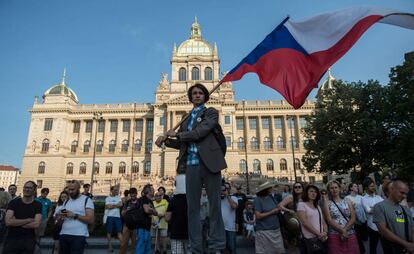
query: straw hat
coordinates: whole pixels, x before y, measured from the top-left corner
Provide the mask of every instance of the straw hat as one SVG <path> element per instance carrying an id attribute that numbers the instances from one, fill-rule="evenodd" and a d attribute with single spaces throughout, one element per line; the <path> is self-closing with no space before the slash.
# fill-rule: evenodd
<path id="1" fill-rule="evenodd" d="M 272 182 L 268 182 L 268 181 L 260 185 L 256 188 L 256 194 L 264 190 L 271 188 L 276 184 Z"/>

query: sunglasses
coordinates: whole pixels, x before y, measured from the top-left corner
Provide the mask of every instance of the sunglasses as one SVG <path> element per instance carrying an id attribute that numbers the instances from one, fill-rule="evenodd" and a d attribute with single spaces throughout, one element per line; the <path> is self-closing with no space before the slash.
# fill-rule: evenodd
<path id="1" fill-rule="evenodd" d="M 293 187 L 296 189 L 301 189 L 303 187 L 298 185 Z"/>

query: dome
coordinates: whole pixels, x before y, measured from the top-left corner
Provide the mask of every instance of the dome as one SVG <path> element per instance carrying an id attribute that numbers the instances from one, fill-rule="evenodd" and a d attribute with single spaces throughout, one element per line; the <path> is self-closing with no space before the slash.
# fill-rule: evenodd
<path id="1" fill-rule="evenodd" d="M 191 34 L 190 38 L 182 43 L 181 44 L 178 48 L 177 52 L 177 56 L 201 55 L 204 55 L 209 56 L 213 55 L 213 47 L 206 41 L 202 39 L 201 32 L 201 28 L 198 22 L 196 17 L 195 20 L 191 28 Z"/>
<path id="2" fill-rule="evenodd" d="M 69 97 L 77 103 L 78 103 L 78 98 L 74 91 L 68 87 L 65 83 L 66 72 L 64 69 L 64 71 L 61 83 L 55 85 L 50 88 L 45 92 L 43 97 L 45 97 L 49 95 L 63 95 Z"/>

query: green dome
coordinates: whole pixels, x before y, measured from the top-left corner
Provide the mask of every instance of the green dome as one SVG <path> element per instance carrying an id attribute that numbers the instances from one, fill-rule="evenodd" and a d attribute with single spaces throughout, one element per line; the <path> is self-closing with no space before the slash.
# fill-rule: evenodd
<path id="1" fill-rule="evenodd" d="M 63 83 L 55 85 L 47 90 L 44 94 L 44 96 L 53 95 L 63 95 L 67 96 L 71 98 L 75 101 L 78 102 L 78 98 L 74 91 L 68 87 L 67 87 L 65 83 Z"/>

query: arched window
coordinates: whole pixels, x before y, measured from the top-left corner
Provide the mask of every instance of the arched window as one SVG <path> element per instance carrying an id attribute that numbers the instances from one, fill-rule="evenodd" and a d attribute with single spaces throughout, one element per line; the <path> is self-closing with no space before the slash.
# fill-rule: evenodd
<path id="1" fill-rule="evenodd" d="M 86 164 L 87 163 L 83 162 L 80 164 L 79 173 L 81 175 L 86 174 Z"/>
<path id="2" fill-rule="evenodd" d="M 286 171 L 287 169 L 287 163 L 286 159 L 283 159 L 283 157 L 280 161 L 280 170 L 282 171 Z"/>
<path id="3" fill-rule="evenodd" d="M 78 141 L 73 141 L 71 145 L 71 151 L 72 153 L 76 153 L 77 148 L 78 144 Z"/>
<path id="4" fill-rule="evenodd" d="M 206 67 L 204 71 L 205 80 L 212 80 L 212 68 L 208 67 Z"/>
<path id="5" fill-rule="evenodd" d="M 129 141 L 127 140 L 123 140 L 122 143 L 121 151 L 123 152 L 127 152 L 128 150 L 129 145 Z"/>
<path id="6" fill-rule="evenodd" d="M 193 67 L 192 70 L 192 80 L 200 80 L 200 72 L 199 68 L 195 67 Z"/>
<path id="7" fill-rule="evenodd" d="M 84 144 L 83 152 L 86 153 L 88 153 L 90 149 L 90 146 L 91 144 L 89 140 L 86 140 Z"/>
<path id="8" fill-rule="evenodd" d="M 264 140 L 264 146 L 265 150 L 269 151 L 270 150 L 272 149 L 272 145 L 271 141 L 269 137 L 265 137 Z"/>
<path id="9" fill-rule="evenodd" d="M 253 164 L 253 173 L 260 174 L 261 172 L 261 164 L 259 160 L 258 159 L 254 159 Z"/>
<path id="10" fill-rule="evenodd" d="M 44 139 L 42 143 L 42 150 L 40 151 L 44 152 L 48 152 L 49 148 L 49 141 L 48 139 Z"/>
<path id="11" fill-rule="evenodd" d="M 73 173 L 73 167 L 74 167 L 73 163 L 69 162 L 68 164 L 67 162 L 66 173 L 68 175 L 72 175 Z"/>
<path id="12" fill-rule="evenodd" d="M 97 143 L 96 148 L 96 152 L 101 153 L 102 153 L 103 149 L 103 140 L 98 140 Z"/>
<path id="13" fill-rule="evenodd" d="M 44 174 L 45 172 L 45 161 L 44 163 L 43 161 L 39 163 L 38 168 L 38 174 Z"/>
<path id="14" fill-rule="evenodd" d="M 126 172 L 126 163 L 124 162 L 120 162 L 119 167 L 119 174 L 125 174 Z"/>
<path id="15" fill-rule="evenodd" d="M 291 144 L 294 148 L 298 148 L 298 144 L 297 140 L 295 136 L 292 136 L 290 139 L 290 146 Z"/>
<path id="16" fill-rule="evenodd" d="M 115 140 L 111 140 L 109 144 L 109 152 L 114 153 L 115 151 L 116 145 L 116 141 Z"/>
<path id="17" fill-rule="evenodd" d="M 258 139 L 256 137 L 252 137 L 251 142 L 251 149 L 254 150 L 259 150 L 259 148 Z"/>
<path id="18" fill-rule="evenodd" d="M 285 143 L 283 137 L 279 136 L 277 138 L 277 145 L 278 149 L 284 149 L 285 147 Z"/>
<path id="19" fill-rule="evenodd" d="M 238 140 L 238 144 L 237 142 L 238 148 L 240 150 L 244 150 L 245 148 L 244 138 L 240 137 Z"/>
<path id="20" fill-rule="evenodd" d="M 139 172 L 139 164 L 136 160 L 135 162 L 134 160 L 132 168 L 132 173 L 135 174 Z"/>
<path id="21" fill-rule="evenodd" d="M 145 175 L 149 175 L 151 172 L 151 162 L 149 161 L 145 161 L 144 166 L 144 170 L 143 174 Z"/>
<path id="22" fill-rule="evenodd" d="M 105 173 L 108 174 L 112 174 L 112 172 L 113 164 L 111 162 L 107 162 L 106 165 Z"/>
<path id="23" fill-rule="evenodd" d="M 246 167 L 247 169 L 246 160 L 242 159 L 241 161 L 240 159 L 239 165 L 239 169 L 241 173 L 246 173 Z"/>
<path id="24" fill-rule="evenodd" d="M 100 165 L 99 162 L 95 162 L 94 165 L 94 174 L 99 174 Z"/>
<path id="25" fill-rule="evenodd" d="M 137 139 L 134 144 L 134 150 L 137 151 L 141 151 L 142 143 L 140 139 Z"/>
<path id="26" fill-rule="evenodd" d="M 152 142 L 153 144 L 152 139 L 148 139 L 146 143 L 146 152 L 148 152 L 152 151 Z"/>
<path id="27" fill-rule="evenodd" d="M 294 163 L 295 170 L 300 170 L 301 168 L 301 164 L 299 159 L 297 158 L 295 158 Z"/>
<path id="28" fill-rule="evenodd" d="M 187 74 L 186 73 L 186 69 L 183 67 L 182 66 L 179 70 L 179 81 L 186 81 Z"/>
<path id="29" fill-rule="evenodd" d="M 274 164 L 272 159 L 268 159 L 266 165 L 267 172 L 268 171 L 274 171 Z"/>

